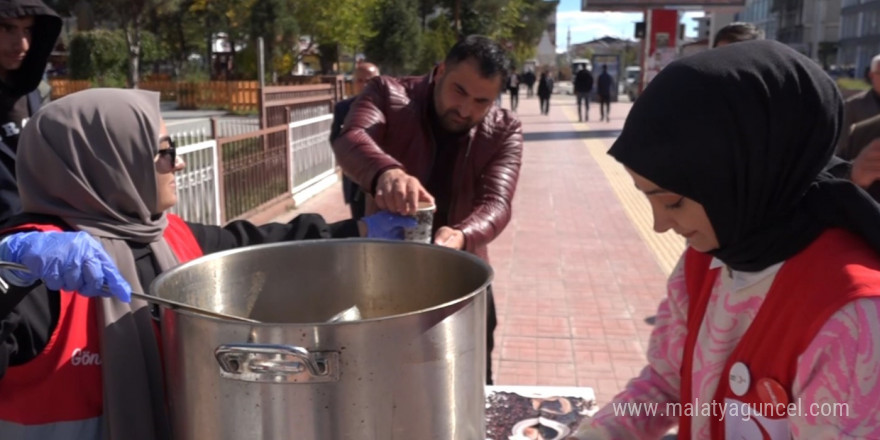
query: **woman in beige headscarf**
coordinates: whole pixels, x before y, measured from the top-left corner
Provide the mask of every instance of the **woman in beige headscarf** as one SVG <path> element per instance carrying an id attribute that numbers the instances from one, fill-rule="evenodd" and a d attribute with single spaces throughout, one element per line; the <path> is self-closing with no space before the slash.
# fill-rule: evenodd
<path id="1" fill-rule="evenodd" d="M 160 115 L 158 93 L 131 90 L 95 89 L 77 93 L 48 105 L 31 119 L 21 134 L 17 172 L 25 215 L 17 218 L 15 233 L 0 241 L 0 256 L 27 265 L 34 275 L 0 271 L 12 284 L 25 285 L 40 278 L 45 284 L 12 289 L 0 298 L 0 437 L 4 439 L 164 439 L 170 437 L 158 343 L 151 308 L 141 300 L 126 302 L 127 284 L 144 293 L 157 274 L 201 254 L 253 244 L 290 240 L 364 235 L 387 238 L 400 235 L 400 229 L 415 221 L 383 213 L 357 221 L 347 221 L 327 225 L 320 216 L 305 213 L 288 224 L 272 224 L 259 227 L 241 220 L 223 227 L 186 223 L 166 211 L 177 202 L 174 173 L 183 169 Z M 97 297 L 103 283 L 110 285 L 116 297 Z M 124 280 L 117 280 L 114 265 Z"/>

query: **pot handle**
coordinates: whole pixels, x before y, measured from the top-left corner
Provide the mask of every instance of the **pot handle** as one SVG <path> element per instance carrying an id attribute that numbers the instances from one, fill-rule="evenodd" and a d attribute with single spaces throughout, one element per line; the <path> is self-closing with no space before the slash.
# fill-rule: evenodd
<path id="1" fill-rule="evenodd" d="M 215 349 L 214 354 L 220 368 L 221 377 L 251 382 L 272 383 L 311 383 L 334 382 L 339 380 L 339 352 L 333 351 L 310 352 L 303 347 L 288 345 L 260 344 L 222 344 Z"/>

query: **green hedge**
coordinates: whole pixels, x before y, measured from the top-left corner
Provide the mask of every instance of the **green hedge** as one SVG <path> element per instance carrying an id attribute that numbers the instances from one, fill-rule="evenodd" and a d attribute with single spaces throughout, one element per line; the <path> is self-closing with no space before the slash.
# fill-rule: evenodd
<path id="1" fill-rule="evenodd" d="M 96 30 L 76 32 L 71 40 L 69 66 L 71 79 L 82 80 L 90 80 L 98 86 L 120 87 L 125 86 L 128 66 L 128 46 L 123 31 L 119 30 L 96 29 Z M 151 63 L 165 58 L 164 51 L 155 35 L 146 31 L 141 31 L 141 73 L 149 69 Z"/>

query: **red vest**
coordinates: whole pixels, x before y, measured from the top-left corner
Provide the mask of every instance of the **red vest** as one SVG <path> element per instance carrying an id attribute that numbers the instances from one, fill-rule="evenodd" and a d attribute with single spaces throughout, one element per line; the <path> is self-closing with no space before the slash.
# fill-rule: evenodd
<path id="1" fill-rule="evenodd" d="M 98 429 L 96 438 L 100 437 L 99 417 L 103 414 L 100 341 L 101 331 L 98 326 L 96 301 L 71 292 L 61 291 L 60 296 L 60 315 L 55 329 L 42 353 L 25 364 L 8 368 L 4 377 L 0 381 L 0 439 L 6 424 L 21 429 L 21 425 L 34 430 L 32 438 L 87 438 L 86 432 Z M 202 252 L 189 227 L 178 216 L 167 214 L 168 224 L 163 236 L 181 263 L 200 257 Z M 16 229 L 48 231 L 61 231 L 58 227 L 51 225 L 28 224 Z"/>
<path id="2" fill-rule="evenodd" d="M 880 256 L 855 235 L 840 229 L 833 229 L 825 232 L 808 247 L 784 263 L 777 274 L 757 315 L 727 360 L 714 397 L 716 405 L 735 404 L 741 409 L 759 409 L 763 417 L 724 417 L 724 421 L 712 416 L 711 439 L 724 439 L 727 432 L 747 433 L 745 437 L 772 440 L 790 437 L 786 414 L 793 408 L 768 404 L 775 399 L 761 398 L 759 388 L 768 388 L 766 378 L 780 385 L 785 394 L 778 402 L 792 401 L 792 387 L 797 367 L 797 360 L 831 316 L 849 302 L 857 299 L 880 296 Z M 712 257 L 689 248 L 685 258 L 685 274 L 689 300 L 687 337 L 685 343 L 682 369 L 681 402 L 694 404 L 692 389 L 693 358 L 698 334 L 719 269 L 709 269 Z M 730 382 L 743 378 L 738 374 L 728 374 L 737 362 L 743 364 L 748 370 L 748 388 L 742 396 L 731 391 Z M 679 438 L 691 439 L 691 419 L 683 415 L 680 419 Z M 798 410 L 805 415 L 811 409 L 806 405 Z M 782 409 L 777 413 L 768 412 L 774 408 Z M 700 401 L 698 407 L 708 404 Z"/>

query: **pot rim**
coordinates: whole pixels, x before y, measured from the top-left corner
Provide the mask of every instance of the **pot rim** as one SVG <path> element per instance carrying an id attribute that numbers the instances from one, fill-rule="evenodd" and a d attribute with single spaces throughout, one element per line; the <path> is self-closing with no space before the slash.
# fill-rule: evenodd
<path id="1" fill-rule="evenodd" d="M 487 262 L 473 254 L 467 252 L 426 243 L 367 238 L 343 238 L 341 239 L 319 239 L 250 245 L 204 255 L 200 257 L 174 267 L 158 275 L 151 284 L 148 290 L 150 295 L 157 296 L 157 291 L 160 285 L 165 283 L 167 279 L 194 266 L 201 265 L 208 260 L 219 259 L 229 255 L 247 252 L 256 249 L 262 249 L 293 246 L 302 247 L 325 243 L 353 242 L 358 243 L 378 243 L 383 245 L 432 247 L 432 251 L 440 252 L 453 253 L 485 268 L 487 272 L 487 280 L 471 292 L 455 299 L 426 308 L 404 313 L 372 318 L 366 318 L 353 321 L 300 323 L 289 323 L 267 322 L 252 323 L 230 320 L 206 315 L 181 309 L 177 309 L 163 305 L 159 305 L 160 309 L 201 319 L 252 327 L 263 326 L 334 326 L 372 322 L 408 317 L 448 308 L 458 303 L 468 301 L 480 293 L 487 290 L 494 279 L 494 269 Z"/>

